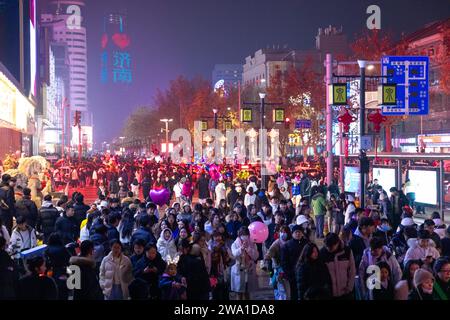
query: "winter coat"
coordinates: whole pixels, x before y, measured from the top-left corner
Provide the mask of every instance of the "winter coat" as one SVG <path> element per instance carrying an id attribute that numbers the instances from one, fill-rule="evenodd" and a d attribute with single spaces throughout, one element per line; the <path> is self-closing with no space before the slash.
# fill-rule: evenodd
<path id="1" fill-rule="evenodd" d="M 232 208 L 233 208 L 236 202 L 239 195 L 237 191 L 233 189 L 228 193 L 227 198 L 228 205 Z"/>
<path id="2" fill-rule="evenodd" d="M 55 232 L 59 234 L 64 244 L 75 242 L 78 237 L 79 233 L 79 227 L 75 218 L 76 217 L 67 217 L 65 214 L 63 217 L 59 217 L 56 222 L 55 227 Z"/>
<path id="3" fill-rule="evenodd" d="M 198 180 L 197 184 L 199 192 L 199 199 L 206 199 L 210 197 L 209 188 L 209 179 L 206 178 L 206 177 L 202 177 Z"/>
<path id="4" fill-rule="evenodd" d="M 272 265 L 273 269 L 279 268 L 281 264 L 281 250 L 282 246 L 286 243 L 281 240 L 282 239 L 276 239 L 272 244 L 268 250 L 267 255 L 271 258 L 272 262 Z"/>
<path id="5" fill-rule="evenodd" d="M 313 210 L 314 216 L 325 215 L 326 213 L 326 201 L 324 195 L 321 193 L 317 193 L 312 197 L 311 206 Z"/>
<path id="6" fill-rule="evenodd" d="M 0 250 L 0 301 L 7 300 L 13 300 L 16 296 L 15 288 L 16 274 L 14 271 L 14 263 L 8 253 L 4 250 Z"/>
<path id="7" fill-rule="evenodd" d="M 159 282 L 159 287 L 161 291 L 161 300 L 172 301 L 181 300 L 182 295 L 186 292 L 186 288 L 182 286 L 181 288 L 177 288 L 173 287 L 173 283 L 182 283 L 182 279 L 179 275 L 171 276 L 166 273 L 164 273 L 161 277 L 160 281 Z"/>
<path id="8" fill-rule="evenodd" d="M 0 217 L 5 225 L 8 225 L 10 220 L 12 223 L 12 219 L 14 215 L 15 217 L 15 201 L 14 190 L 12 189 L 7 185 L 2 185 L 0 188 L 0 201 L 2 201 L 9 207 L 7 208 L 2 208 L 0 205 Z"/>
<path id="9" fill-rule="evenodd" d="M 157 242 L 157 247 L 158 251 L 161 255 L 162 259 L 167 262 L 170 260 L 172 260 L 176 257 L 177 253 L 177 249 L 173 237 L 172 231 L 168 228 L 162 231 L 159 238 Z M 169 240 L 164 239 L 164 234 L 166 230 L 170 232 L 170 236 Z"/>
<path id="10" fill-rule="evenodd" d="M 76 203 L 74 206 L 74 210 L 75 212 L 74 217 L 77 223 L 78 228 L 80 228 L 81 223 L 85 218 L 86 220 L 87 212 L 87 211 L 91 208 L 83 203 Z"/>
<path id="11" fill-rule="evenodd" d="M 124 299 L 128 301 L 129 295 L 128 287 L 133 279 L 132 267 L 131 262 L 129 258 L 123 254 L 121 254 L 119 265 L 116 266 L 116 263 L 113 258 L 112 251 L 103 259 L 100 267 L 99 282 L 101 288 L 105 297 L 109 297 L 111 293 L 114 282 L 114 273 L 117 267 L 119 271 L 120 283 Z"/>
<path id="12" fill-rule="evenodd" d="M 81 283 L 80 289 L 74 289 L 73 300 L 77 301 L 84 300 L 104 300 L 104 296 L 100 287 L 99 281 L 96 270 L 96 265 L 95 260 L 91 258 L 78 256 L 79 257 L 70 257 L 70 264 L 80 267 L 81 278 L 80 285 Z"/>
<path id="13" fill-rule="evenodd" d="M 147 244 L 151 243 L 156 244 L 157 242 L 155 237 L 150 229 L 145 228 L 141 226 L 133 233 L 131 238 L 130 243 L 134 243 L 137 239 L 143 239 L 146 243 Z"/>
<path id="14" fill-rule="evenodd" d="M 110 180 L 109 186 L 109 190 L 111 194 L 117 194 L 119 191 L 119 185 L 117 181 L 112 180 L 111 182 Z"/>
<path id="15" fill-rule="evenodd" d="M 238 232 L 242 225 L 242 223 L 238 221 L 230 221 L 226 224 L 226 228 L 227 232 L 232 240 L 235 240 L 237 237 Z"/>
<path id="16" fill-rule="evenodd" d="M 219 205 L 220 200 L 226 200 L 226 188 L 224 183 L 223 182 L 219 182 L 215 188 L 216 201 L 216 207 L 220 206 Z"/>
<path id="17" fill-rule="evenodd" d="M 187 287 L 187 299 L 192 300 L 207 299 L 208 294 L 211 290 L 210 282 L 208 273 L 202 256 L 196 256 L 190 254 L 186 255 L 181 255 L 178 264 L 178 274 L 182 277 L 186 277 Z"/>
<path id="18" fill-rule="evenodd" d="M 331 278 L 326 265 L 319 259 L 315 260 L 315 261 L 302 264 L 299 268 L 296 269 L 296 277 L 298 293 L 299 300 L 304 300 L 308 294 L 308 292 L 318 289 L 327 292 L 326 296 L 331 296 Z"/>
<path id="19" fill-rule="evenodd" d="M 372 293 L 367 291 L 366 281 L 368 277 L 367 270 L 369 266 L 375 265 L 380 262 L 385 262 L 389 265 L 390 269 L 390 282 L 397 284 L 401 280 L 402 276 L 402 271 L 400 266 L 394 255 L 390 251 L 387 247 L 383 247 L 383 252 L 380 257 L 376 258 L 372 256 L 370 247 L 366 249 L 365 248 L 362 258 L 358 271 L 359 278 L 361 282 L 361 289 L 364 297 L 367 297 L 369 294 L 372 301 L 373 297 Z"/>
<path id="20" fill-rule="evenodd" d="M 46 265 L 47 269 L 51 269 L 53 272 L 53 278 L 55 279 L 62 275 L 66 275 L 67 271 L 66 269 L 69 264 L 69 262 L 71 255 L 68 250 L 64 246 L 60 245 L 52 245 L 47 247 L 45 251 Z"/>
<path id="21" fill-rule="evenodd" d="M 395 285 L 394 292 L 394 300 L 404 300 L 402 301 L 408 300 L 408 295 L 410 291 L 409 285 L 407 280 L 401 280 Z"/>
<path id="22" fill-rule="evenodd" d="M 305 246 L 309 241 L 303 237 L 301 240 L 291 239 L 284 244 L 281 248 L 281 266 L 285 272 L 289 280 L 293 281 L 296 279 L 295 272 L 296 265 L 301 254 Z"/>
<path id="23" fill-rule="evenodd" d="M 360 264 L 364 251 L 368 246 L 369 248 L 369 243 L 370 239 L 364 238 L 362 234 L 360 232 L 359 228 L 357 228 L 350 242 L 349 241 L 349 246 L 351 249 L 353 253 L 356 268 L 358 268 Z"/>
<path id="24" fill-rule="evenodd" d="M 106 225 L 106 226 L 108 230 L 107 232 L 107 236 L 109 241 L 116 239 L 120 240 L 120 234 L 116 227 L 113 226 L 109 224 Z"/>
<path id="25" fill-rule="evenodd" d="M 404 265 L 404 260 L 406 253 L 409 248 L 407 241 L 402 231 L 397 233 L 392 237 L 392 238 L 389 244 L 389 248 L 390 248 L 392 252 L 394 252 L 398 262 L 403 265 Z"/>
<path id="26" fill-rule="evenodd" d="M 435 245 L 433 240 L 429 239 L 429 243 L 427 248 L 423 248 L 418 245 L 418 240 L 416 239 L 408 239 L 408 244 L 409 248 L 406 253 L 404 261 L 404 265 L 405 264 L 410 260 L 423 260 L 428 256 L 432 256 L 433 259 L 436 259 L 440 257 L 440 253 L 437 250 L 434 245 Z"/>
<path id="27" fill-rule="evenodd" d="M 183 185 L 181 195 L 186 196 L 184 197 L 190 198 L 192 195 L 192 183 L 190 181 L 186 181 Z"/>
<path id="28" fill-rule="evenodd" d="M 158 252 L 155 258 L 151 260 L 145 255 L 137 262 L 133 270 L 133 275 L 137 278 L 144 280 L 149 285 L 150 295 L 153 298 L 160 298 L 161 293 L 159 287 L 159 278 L 164 272 L 166 267 L 166 263 Z M 151 272 L 145 273 L 144 271 L 147 267 L 151 268 L 155 267 L 157 270 L 157 272 Z"/>
<path id="29" fill-rule="evenodd" d="M 450 298 L 450 281 L 446 283 L 443 282 L 438 276 L 437 275 L 434 284 L 433 291 L 434 299 L 437 300 L 449 300 Z"/>
<path id="30" fill-rule="evenodd" d="M 348 294 L 353 291 L 356 272 L 355 264 L 353 254 L 349 247 L 345 247 L 343 243 L 341 242 L 336 252 L 329 252 L 325 247 L 320 250 L 319 258 L 326 264 L 330 276 L 332 293 L 333 297 L 340 297 Z"/>
<path id="31" fill-rule="evenodd" d="M 258 250 L 255 243 L 249 241 L 248 251 L 246 253 L 242 248 L 242 241 L 239 237 L 232 243 L 231 250 L 232 254 L 235 259 L 235 263 L 231 269 L 231 291 L 244 293 L 245 292 L 251 292 L 255 289 L 256 281 L 257 283 L 256 274 L 256 261 L 259 255 Z M 249 257 L 245 257 L 246 254 Z"/>
<path id="32" fill-rule="evenodd" d="M 143 194 L 144 198 L 148 196 L 150 192 L 151 188 L 151 183 L 150 179 L 146 178 L 143 179 L 141 186 L 142 184 Z"/>
<path id="33" fill-rule="evenodd" d="M 20 279 L 18 283 L 17 290 L 17 300 L 58 300 L 58 291 L 56 283 L 52 278 L 45 276 L 38 275 L 33 273 L 25 276 Z"/>
<path id="34" fill-rule="evenodd" d="M 300 184 L 298 183 L 294 183 L 292 186 L 292 194 L 293 196 L 297 196 L 301 195 Z"/>
<path id="35" fill-rule="evenodd" d="M 410 292 L 408 296 L 408 300 L 418 301 L 425 300 L 435 300 L 433 294 L 424 293 L 422 289 L 420 288 L 413 288 Z"/>
<path id="36" fill-rule="evenodd" d="M 35 230 L 28 226 L 26 231 L 21 231 L 16 227 L 13 231 L 11 237 L 8 250 L 11 255 L 14 256 L 14 259 L 19 259 L 22 251 L 30 249 L 36 247 L 37 243 L 36 235 Z"/>
<path id="37" fill-rule="evenodd" d="M 27 224 L 33 228 L 36 228 L 36 224 L 38 219 L 38 210 L 36 205 L 34 201 L 33 201 L 29 198 L 24 198 L 16 202 L 16 218 L 21 216 L 25 217 Z"/>
<path id="38" fill-rule="evenodd" d="M 344 223 L 347 224 L 349 223 L 351 219 L 351 215 L 355 212 L 356 208 L 355 204 L 353 202 L 349 202 L 345 212 L 345 219 Z"/>
<path id="39" fill-rule="evenodd" d="M 311 183 L 309 179 L 307 178 L 306 178 L 301 179 L 299 186 L 300 185 L 301 196 L 304 197 L 309 197 L 310 195 L 311 187 Z"/>
<path id="40" fill-rule="evenodd" d="M 40 209 L 36 227 L 38 232 L 43 233 L 47 237 L 55 231 L 55 227 L 56 221 L 60 216 L 59 211 L 54 207 L 50 201 L 44 201 Z"/>

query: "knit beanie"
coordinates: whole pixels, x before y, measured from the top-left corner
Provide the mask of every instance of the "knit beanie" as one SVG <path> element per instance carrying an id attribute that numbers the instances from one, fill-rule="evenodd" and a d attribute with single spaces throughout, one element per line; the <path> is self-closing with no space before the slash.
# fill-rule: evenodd
<path id="1" fill-rule="evenodd" d="M 432 279 L 434 282 L 434 279 L 433 274 L 426 270 L 421 268 L 421 269 L 416 270 L 415 274 L 414 275 L 414 285 L 416 288 L 427 280 Z"/>

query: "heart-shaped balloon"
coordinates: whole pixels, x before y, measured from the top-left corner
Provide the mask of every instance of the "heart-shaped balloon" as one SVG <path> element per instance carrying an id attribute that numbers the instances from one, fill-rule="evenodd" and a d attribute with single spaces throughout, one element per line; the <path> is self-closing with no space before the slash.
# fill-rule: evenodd
<path id="1" fill-rule="evenodd" d="M 117 33 L 112 36 L 112 38 L 113 42 L 117 45 L 116 46 L 123 50 L 124 49 L 128 47 L 130 45 L 131 41 L 128 35 L 126 34 L 121 33 Z"/>
<path id="2" fill-rule="evenodd" d="M 159 206 L 163 206 L 164 205 L 168 202 L 170 198 L 170 194 L 169 190 L 165 189 L 162 189 L 158 190 L 151 190 L 150 193 L 150 197 L 152 201 L 153 202 Z"/>

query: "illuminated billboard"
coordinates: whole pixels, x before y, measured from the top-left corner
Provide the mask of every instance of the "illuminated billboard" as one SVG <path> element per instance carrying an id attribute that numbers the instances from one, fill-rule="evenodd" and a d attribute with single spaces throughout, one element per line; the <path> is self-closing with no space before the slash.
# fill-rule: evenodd
<path id="1" fill-rule="evenodd" d="M 416 197 L 415 202 L 431 205 L 437 205 L 438 201 L 438 188 L 437 190 L 438 180 L 437 171 L 433 170 L 409 170 L 408 174 L 411 184 L 411 190 L 415 192 Z"/>
<path id="2" fill-rule="evenodd" d="M 37 24 L 36 15 L 36 0 L 30 0 L 29 5 L 30 6 L 29 11 L 29 28 L 30 36 L 29 40 L 30 50 L 30 75 L 29 73 L 30 79 L 30 94 L 36 97 L 37 89 L 37 41 L 36 37 L 37 27 L 36 22 Z"/>

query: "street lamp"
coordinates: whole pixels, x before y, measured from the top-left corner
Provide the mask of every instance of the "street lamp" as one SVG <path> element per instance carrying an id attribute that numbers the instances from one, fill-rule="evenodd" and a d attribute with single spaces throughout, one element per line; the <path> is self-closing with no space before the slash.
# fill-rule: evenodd
<path id="1" fill-rule="evenodd" d="M 217 129 L 218 129 L 218 109 L 214 108 L 213 107 L 214 119 L 214 128 Z"/>
<path id="2" fill-rule="evenodd" d="M 166 139 L 166 157 L 168 160 L 169 156 L 169 127 L 168 127 L 170 122 L 173 122 L 173 119 L 160 119 L 160 121 L 165 123 L 166 129 L 165 127 Z"/>
<path id="3" fill-rule="evenodd" d="M 360 204 L 361 208 L 365 208 L 365 164 L 367 160 L 367 157 L 363 149 L 362 144 L 363 138 L 365 134 L 365 103 L 366 105 L 365 96 L 365 88 L 366 68 L 368 64 L 368 61 L 358 60 L 358 64 L 360 69 L 360 112 L 359 116 L 360 126 L 360 136 L 359 134 L 360 152 L 359 156 L 360 164 Z"/>

